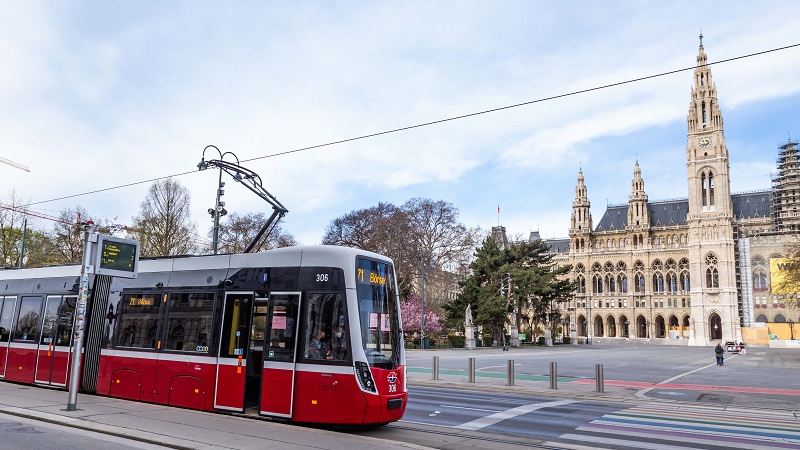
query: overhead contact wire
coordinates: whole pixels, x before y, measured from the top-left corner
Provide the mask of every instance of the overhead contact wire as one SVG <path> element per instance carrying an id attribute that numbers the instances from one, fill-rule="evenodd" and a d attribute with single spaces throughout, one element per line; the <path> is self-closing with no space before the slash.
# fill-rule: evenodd
<path id="1" fill-rule="evenodd" d="M 270 154 L 241 160 L 239 162 L 246 162 L 296 153 L 391 134 L 434 125 L 525 106 L 596 91 L 666 76 L 695 69 L 696 65 L 684 68 L 673 70 L 604 85 L 541 98 L 533 100 L 471 113 L 451 117 L 359 136 Z M 90 191 L 27 204 L 26 206 L 41 204 L 118 189 L 185 175 L 198 172 L 196 171 L 189 171 L 176 174 Z M 721 64 L 793 48 L 800 47 L 799 43 L 721 60 L 705 64 L 708 66 Z"/>

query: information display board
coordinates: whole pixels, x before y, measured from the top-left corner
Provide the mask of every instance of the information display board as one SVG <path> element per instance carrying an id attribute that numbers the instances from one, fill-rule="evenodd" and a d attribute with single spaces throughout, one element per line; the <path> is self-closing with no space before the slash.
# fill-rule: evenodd
<path id="1" fill-rule="evenodd" d="M 100 275 L 106 275 L 118 277 L 135 278 L 138 276 L 138 266 L 140 250 L 140 246 L 139 241 L 119 238 L 111 236 L 98 235 L 98 241 L 96 247 L 96 254 L 94 262 L 94 273 Z"/>

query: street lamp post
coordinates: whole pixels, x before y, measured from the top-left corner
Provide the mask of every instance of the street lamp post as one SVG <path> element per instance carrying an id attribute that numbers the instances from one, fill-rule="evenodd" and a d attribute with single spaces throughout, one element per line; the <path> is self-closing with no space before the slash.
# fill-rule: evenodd
<path id="1" fill-rule="evenodd" d="M 646 337 L 649 341 L 650 340 L 652 339 L 651 334 L 651 321 L 647 320 L 646 323 Z"/>
<path id="2" fill-rule="evenodd" d="M 790 332 L 790 339 L 793 340 L 794 340 L 793 329 L 795 323 L 794 322 L 792 319 L 789 319 L 788 324 L 789 324 Z"/>
<path id="3" fill-rule="evenodd" d="M 425 293 L 425 265 L 423 260 L 422 264 L 422 268 L 421 272 L 422 276 L 421 285 L 421 312 L 420 335 L 420 349 L 423 350 L 425 349 L 424 344 L 424 324 L 425 320 L 424 311 L 424 305 L 425 301 L 424 297 Z"/>
<path id="4" fill-rule="evenodd" d="M 591 339 L 590 324 L 591 326 L 590 317 L 590 309 L 592 298 L 591 294 L 588 295 L 588 300 L 585 305 L 586 313 L 586 321 L 585 319 L 586 327 L 585 325 L 586 331 L 586 343 L 591 345 Z"/>

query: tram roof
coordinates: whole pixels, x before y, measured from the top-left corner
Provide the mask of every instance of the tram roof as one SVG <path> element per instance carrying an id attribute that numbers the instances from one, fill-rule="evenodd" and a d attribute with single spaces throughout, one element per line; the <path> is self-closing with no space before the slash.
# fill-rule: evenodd
<path id="1" fill-rule="evenodd" d="M 340 266 L 348 264 L 359 256 L 391 263 L 391 258 L 372 252 L 355 248 L 325 245 L 308 245 L 277 248 L 258 253 L 244 254 L 200 255 L 186 255 L 148 258 L 141 258 L 139 264 L 139 273 L 190 271 L 266 266 Z M 0 270 L 0 280 L 80 276 L 80 264 L 71 264 L 36 268 Z"/>

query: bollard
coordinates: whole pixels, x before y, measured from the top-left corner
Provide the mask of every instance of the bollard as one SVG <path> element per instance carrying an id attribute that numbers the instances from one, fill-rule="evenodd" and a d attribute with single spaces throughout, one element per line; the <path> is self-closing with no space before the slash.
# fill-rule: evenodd
<path id="1" fill-rule="evenodd" d="M 433 356 L 432 377 L 433 380 L 438 380 L 439 378 L 439 357 L 437 356 Z"/>
<path id="2" fill-rule="evenodd" d="M 514 386 L 514 360 L 508 360 L 507 365 L 508 363 L 508 385 L 510 386 Z"/>
<path id="3" fill-rule="evenodd" d="M 557 363 L 555 362 L 551 362 L 549 363 L 550 369 L 550 389 L 557 389 Z"/>
<path id="4" fill-rule="evenodd" d="M 475 358 L 469 358 L 468 380 L 469 383 L 475 383 Z"/>
<path id="5" fill-rule="evenodd" d="M 596 392 L 603 393 L 604 391 L 603 369 L 603 365 L 601 364 L 596 364 Z"/>

